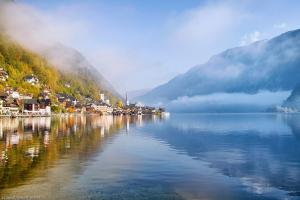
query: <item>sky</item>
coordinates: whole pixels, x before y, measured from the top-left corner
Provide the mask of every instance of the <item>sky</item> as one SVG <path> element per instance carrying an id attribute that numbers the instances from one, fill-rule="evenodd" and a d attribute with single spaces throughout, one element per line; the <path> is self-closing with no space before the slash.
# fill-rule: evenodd
<path id="1" fill-rule="evenodd" d="M 149 1 L 133 0 L 46 0 L 15 0 L 21 5 L 27 8 L 28 13 L 23 13 L 14 20 L 23 20 L 22 24 L 33 23 L 31 18 L 36 17 L 45 24 L 39 28 L 33 28 L 29 25 L 24 26 L 27 32 L 34 32 L 35 39 L 46 41 L 57 40 L 80 51 L 114 86 L 122 94 L 128 91 L 153 88 L 168 81 L 178 74 L 183 73 L 192 67 L 205 62 L 212 56 L 229 48 L 246 45 L 259 40 L 268 39 L 289 30 L 300 28 L 300 2 L 296 0 L 223 0 L 153 0 Z M 26 18 L 26 14 L 31 16 Z"/>

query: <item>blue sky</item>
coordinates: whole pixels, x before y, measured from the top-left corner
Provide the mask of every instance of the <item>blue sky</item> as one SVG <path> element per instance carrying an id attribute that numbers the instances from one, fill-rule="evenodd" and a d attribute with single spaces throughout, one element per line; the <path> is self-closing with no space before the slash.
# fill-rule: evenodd
<path id="1" fill-rule="evenodd" d="M 193 66 L 203 63 L 212 56 L 228 48 L 247 44 L 262 39 L 267 39 L 289 30 L 300 28 L 300 2 L 295 0 L 276 1 L 246 0 L 239 1 L 235 0 L 220 1 L 188 0 L 106 0 L 51 0 L 47 1 L 33 0 L 19 0 L 18 2 L 31 8 L 33 12 L 37 12 L 40 18 L 45 18 L 50 27 L 51 36 L 56 35 L 58 40 L 81 51 L 115 87 L 121 93 L 133 90 L 152 88 L 169 80 L 178 74 L 183 73 Z M 40 34 L 42 38 L 47 38 L 47 34 Z"/>

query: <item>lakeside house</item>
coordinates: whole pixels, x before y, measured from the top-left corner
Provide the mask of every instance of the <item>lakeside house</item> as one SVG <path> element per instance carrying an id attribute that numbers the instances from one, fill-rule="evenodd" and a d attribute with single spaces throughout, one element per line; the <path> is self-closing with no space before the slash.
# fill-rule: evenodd
<path id="1" fill-rule="evenodd" d="M 63 107 L 67 109 L 73 107 L 75 107 L 77 103 L 77 102 L 76 98 L 71 96 L 64 93 L 58 93 L 56 96 L 57 100 L 60 104 Z"/>
<path id="2" fill-rule="evenodd" d="M 153 107 L 145 106 L 141 104 L 125 102 L 128 104 L 124 106 L 117 103 L 115 106 L 111 105 L 109 99 L 102 93 L 100 93 L 100 100 L 95 100 L 90 97 L 87 97 L 83 100 L 79 101 L 74 97 L 65 93 L 58 93 L 54 96 L 53 96 L 49 87 L 43 86 L 38 98 L 33 98 L 33 94 L 22 94 L 18 92 L 17 88 L 12 88 L 7 86 L 3 92 L 0 92 L 0 116 L 47 116 L 51 115 L 51 107 L 58 108 L 55 112 L 80 113 L 95 113 L 103 115 L 149 115 L 158 114 L 164 112 L 164 109 L 162 108 L 157 109 Z M 53 97 L 56 97 L 57 104 L 52 104 Z"/>
<path id="3" fill-rule="evenodd" d="M 39 111 L 39 105 L 36 99 L 25 99 L 24 102 L 23 109 L 23 113 L 29 115 L 37 115 Z"/>
<path id="4" fill-rule="evenodd" d="M 16 91 L 16 89 L 6 88 L 6 91 L 0 93 L 0 113 L 1 115 L 10 116 L 16 116 L 21 114 L 24 115 L 50 115 L 51 113 L 51 101 L 49 98 L 45 98 L 41 96 L 39 99 L 34 99 L 33 100 L 32 95 L 27 94 L 23 95 Z"/>
<path id="5" fill-rule="evenodd" d="M 70 88 L 71 86 L 72 85 L 68 82 L 67 82 L 63 85 L 67 88 Z"/>
<path id="6" fill-rule="evenodd" d="M 19 101 L 15 99 L 9 98 L 4 101 L 5 100 L 1 100 L 0 111 L 0 112 L 2 115 L 17 116 L 19 113 L 20 109 L 19 105 Z"/>
<path id="7" fill-rule="evenodd" d="M 30 75 L 28 75 L 24 77 L 24 82 L 25 80 L 28 84 L 29 83 L 33 85 L 35 85 L 39 84 L 39 79 L 35 76 L 32 74 Z"/>
<path id="8" fill-rule="evenodd" d="M 51 103 L 50 99 L 43 99 L 39 100 L 33 99 L 25 99 L 23 103 L 23 114 L 32 116 L 34 115 L 38 115 L 45 116 L 51 115 Z"/>
<path id="9" fill-rule="evenodd" d="M 102 114 L 112 114 L 113 112 L 113 108 L 108 104 L 101 101 L 99 102 L 94 103 L 91 105 L 95 112 L 98 112 Z"/>

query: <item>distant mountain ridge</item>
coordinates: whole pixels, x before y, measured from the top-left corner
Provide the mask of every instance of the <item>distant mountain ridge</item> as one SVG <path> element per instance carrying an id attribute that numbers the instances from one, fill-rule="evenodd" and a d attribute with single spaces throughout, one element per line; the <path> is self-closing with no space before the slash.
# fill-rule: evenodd
<path id="1" fill-rule="evenodd" d="M 139 98 L 140 101 L 153 103 L 158 102 L 166 102 L 175 100 L 181 97 L 190 97 L 202 95 L 207 95 L 217 93 L 238 93 L 255 94 L 261 91 L 270 91 L 272 92 L 293 90 L 300 83 L 300 29 L 296 30 L 290 31 L 269 40 L 261 41 L 245 46 L 229 49 L 219 54 L 212 57 L 207 63 L 193 67 L 187 72 L 174 78 L 167 83 L 159 86 Z"/>

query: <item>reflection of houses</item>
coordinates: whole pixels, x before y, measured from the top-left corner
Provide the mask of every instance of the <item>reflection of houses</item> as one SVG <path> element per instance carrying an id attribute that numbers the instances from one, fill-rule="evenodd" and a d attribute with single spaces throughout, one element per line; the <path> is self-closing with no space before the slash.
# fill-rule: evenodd
<path id="1" fill-rule="evenodd" d="M 12 131 L 17 129 L 19 125 L 19 124 L 18 120 L 14 119 L 6 118 L 0 118 L 0 128 L 1 126 L 0 131 L 1 129 L 2 133 L 5 131 Z"/>
<path id="2" fill-rule="evenodd" d="M 33 133 L 41 131 L 48 131 L 50 130 L 51 122 L 51 118 L 49 117 L 44 117 L 42 118 L 24 118 L 24 122 L 23 120 L 24 126 L 24 133 Z"/>
<path id="3" fill-rule="evenodd" d="M 25 80 L 28 84 L 29 83 L 33 85 L 37 85 L 39 83 L 39 79 L 32 74 L 30 75 L 28 75 L 24 77 L 24 82 Z"/>
<path id="4" fill-rule="evenodd" d="M 30 147 L 26 150 L 25 155 L 32 158 L 33 160 L 34 157 L 38 157 L 39 155 L 39 147 L 35 147 L 37 146 L 33 147 Z"/>
<path id="5" fill-rule="evenodd" d="M 20 137 L 17 131 L 15 129 L 14 133 L 10 134 L 6 137 L 6 146 L 9 147 L 13 146 L 18 144 L 20 140 Z"/>
<path id="6" fill-rule="evenodd" d="M 1 151 L 0 156 L 0 167 L 2 165 L 3 166 L 7 160 L 8 158 L 7 151 L 3 151 L 5 150 Z"/>
<path id="7" fill-rule="evenodd" d="M 0 80 L 2 81 L 6 81 L 8 78 L 9 77 L 7 72 L 2 68 L 0 68 Z"/>

